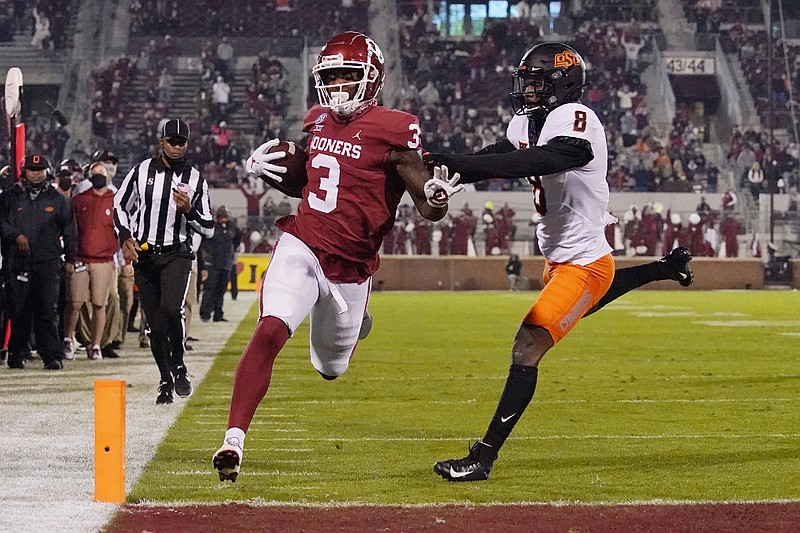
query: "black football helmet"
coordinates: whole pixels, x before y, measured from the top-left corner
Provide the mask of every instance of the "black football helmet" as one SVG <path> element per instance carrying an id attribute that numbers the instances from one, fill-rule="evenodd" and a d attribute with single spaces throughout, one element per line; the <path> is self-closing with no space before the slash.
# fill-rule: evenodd
<path id="1" fill-rule="evenodd" d="M 571 47 L 562 43 L 552 42 L 544 42 L 536 45 L 526 52 L 512 75 L 512 89 L 510 96 L 513 109 L 517 115 L 529 115 L 540 119 L 553 109 L 565 103 L 579 100 L 586 85 L 586 67 L 583 59 L 578 52 Z"/>

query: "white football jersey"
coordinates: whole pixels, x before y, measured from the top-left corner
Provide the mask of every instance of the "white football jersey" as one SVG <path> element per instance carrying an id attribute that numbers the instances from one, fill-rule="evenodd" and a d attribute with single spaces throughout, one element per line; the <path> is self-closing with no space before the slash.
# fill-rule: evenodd
<path id="1" fill-rule="evenodd" d="M 605 132 L 600 120 L 591 109 L 580 103 L 568 103 L 558 107 L 548 114 L 537 142 L 537 146 L 546 145 L 552 138 L 564 136 L 585 139 L 590 142 L 594 158 L 587 165 L 556 174 L 532 177 L 535 208 L 542 218 L 537 228 L 538 243 L 543 254 L 549 261 L 558 263 L 569 262 L 581 265 L 588 264 L 613 251 L 605 237 L 604 228 L 609 199 L 609 188 L 606 180 L 607 170 L 607 148 Z M 524 115 L 514 115 L 507 129 L 507 138 L 517 149 L 528 148 L 528 117 Z"/>

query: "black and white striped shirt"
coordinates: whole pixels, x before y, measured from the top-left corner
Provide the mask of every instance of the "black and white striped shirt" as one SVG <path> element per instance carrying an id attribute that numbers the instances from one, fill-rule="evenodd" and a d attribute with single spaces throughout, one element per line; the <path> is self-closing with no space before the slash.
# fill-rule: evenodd
<path id="1" fill-rule="evenodd" d="M 198 170 L 187 164 L 173 168 L 167 167 L 159 157 L 145 160 L 131 170 L 124 179 L 114 198 L 114 223 L 120 241 L 124 242 L 127 238 L 132 237 L 140 244 L 146 242 L 152 245 L 167 246 L 189 241 L 191 243 L 193 233 L 198 233 L 205 237 L 212 237 L 214 230 L 214 226 L 207 183 L 201 176 Z M 178 188 L 179 183 L 188 184 L 192 209 L 186 214 L 181 213 L 172 199 L 172 190 Z"/>

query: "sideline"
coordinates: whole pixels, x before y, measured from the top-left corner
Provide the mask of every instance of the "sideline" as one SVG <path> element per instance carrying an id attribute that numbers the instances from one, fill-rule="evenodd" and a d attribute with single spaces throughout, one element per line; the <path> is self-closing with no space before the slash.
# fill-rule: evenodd
<path id="1" fill-rule="evenodd" d="M 93 388 L 95 379 L 122 379 L 126 381 L 127 425 L 127 458 L 126 493 L 131 489 L 154 454 L 159 444 L 186 404 L 186 400 L 176 397 L 173 406 L 156 406 L 158 372 L 149 349 L 138 349 L 137 334 L 129 334 L 117 360 L 88 361 L 81 351 L 75 361 L 65 361 L 65 369 L 59 373 L 42 371 L 40 360 L 30 362 L 24 370 L 13 370 L 5 366 L 0 367 L 0 446 L 4 457 L 0 471 L 0 531 L 96 532 L 105 526 L 117 509 L 117 504 L 94 503 L 94 467 Z M 198 315 L 193 321 L 190 335 L 201 340 L 192 344 L 194 350 L 187 353 L 186 362 L 195 388 L 201 383 L 215 358 L 256 300 L 256 292 L 240 292 L 237 301 L 232 301 L 228 292 L 224 306 L 227 322 L 201 322 Z"/>

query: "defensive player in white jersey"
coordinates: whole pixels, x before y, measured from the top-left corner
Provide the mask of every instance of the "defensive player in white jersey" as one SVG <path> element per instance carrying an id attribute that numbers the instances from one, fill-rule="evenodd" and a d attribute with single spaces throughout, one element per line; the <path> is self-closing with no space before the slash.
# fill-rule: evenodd
<path id="1" fill-rule="evenodd" d="M 434 471 L 448 481 L 475 481 L 487 479 L 499 451 L 530 402 L 535 391 L 539 362 L 547 351 L 566 335 L 583 317 L 630 290 L 649 282 L 662 279 L 676 279 L 686 286 L 693 280 L 688 264 L 691 256 L 686 248 L 678 248 L 662 259 L 650 264 L 615 271 L 612 250 L 604 235 L 609 197 L 607 180 L 607 147 L 604 129 L 595 113 L 579 101 L 586 84 L 586 68 L 583 59 L 572 47 L 559 43 L 541 43 L 530 49 L 523 57 L 513 76 L 512 103 L 516 113 L 508 127 L 506 139 L 475 154 L 463 156 L 425 154 L 428 165 L 444 165 L 452 172 L 460 172 L 462 184 L 493 178 L 527 178 L 533 187 L 534 205 L 541 218 L 537 231 L 539 245 L 546 259 L 543 276 L 544 288 L 517 331 L 512 350 L 512 362 L 504 389 L 484 439 L 472 446 L 467 457 L 436 462 Z"/>

